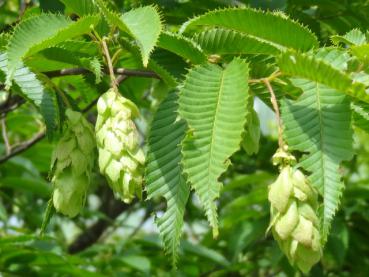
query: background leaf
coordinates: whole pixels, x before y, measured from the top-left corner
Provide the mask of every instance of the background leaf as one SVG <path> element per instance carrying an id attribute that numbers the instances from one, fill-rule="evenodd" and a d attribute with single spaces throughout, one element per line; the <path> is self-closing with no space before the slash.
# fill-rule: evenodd
<path id="1" fill-rule="evenodd" d="M 65 16 L 50 14 L 41 14 L 41 15 L 30 18 L 17 25 L 9 42 L 7 51 L 8 59 L 8 67 L 7 84 L 9 85 L 14 73 L 15 69 L 19 67 L 22 60 L 27 56 L 35 53 L 43 49 L 47 48 L 71 38 L 76 37 L 91 31 L 91 27 L 97 24 L 99 20 L 99 16 L 87 16 L 78 20 L 77 22 L 73 22 Z"/>
<path id="2" fill-rule="evenodd" d="M 185 134 L 185 121 L 177 119 L 178 97 L 176 92 L 171 92 L 159 107 L 153 120 L 148 141 L 149 147 L 146 170 L 147 187 L 148 199 L 159 197 L 164 197 L 167 202 L 167 208 L 165 212 L 161 217 L 156 219 L 156 223 L 159 229 L 167 253 L 171 255 L 172 262 L 175 267 L 177 260 L 177 253 L 183 226 L 183 217 L 190 190 L 181 172 L 181 153 L 180 144 Z"/>
<path id="3" fill-rule="evenodd" d="M 226 9 L 211 11 L 190 20 L 183 24 L 181 28 L 181 33 L 196 26 L 214 26 L 228 28 L 233 30 L 242 32 L 275 44 L 276 46 L 292 48 L 298 50 L 305 51 L 318 46 L 317 38 L 306 28 L 290 19 L 284 14 L 276 12 L 274 13 L 258 11 L 253 9 L 246 8 L 244 9 Z"/>

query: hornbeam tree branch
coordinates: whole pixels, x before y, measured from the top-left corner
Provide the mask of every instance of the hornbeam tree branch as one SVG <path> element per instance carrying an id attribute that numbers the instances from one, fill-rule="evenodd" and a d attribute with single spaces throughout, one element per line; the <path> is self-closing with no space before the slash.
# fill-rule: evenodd
<path id="1" fill-rule="evenodd" d="M 118 90 L 117 87 L 116 79 L 114 69 L 112 62 L 107 44 L 105 39 L 104 38 L 101 42 L 101 43 L 106 61 L 108 65 L 109 74 L 111 79 L 111 84 L 112 88 L 116 91 Z"/>
<path id="2" fill-rule="evenodd" d="M 271 102 L 276 115 L 276 118 L 278 126 L 278 139 L 279 147 L 284 150 L 283 133 L 282 129 L 282 124 L 279 107 L 278 106 L 277 98 L 276 97 L 273 89 L 268 78 L 263 80 L 271 96 Z"/>
<path id="3" fill-rule="evenodd" d="M 133 76 L 138 77 L 151 78 L 160 79 L 160 78 L 156 73 L 152 71 L 140 70 L 133 69 L 119 68 L 113 68 L 113 70 L 116 75 Z M 73 75 L 80 75 L 84 74 L 93 73 L 92 72 L 85 68 L 72 68 L 68 69 L 64 69 L 52 71 L 42 72 L 46 75 L 51 78 L 55 77 L 59 77 Z M 104 67 L 103 71 L 108 74 L 109 73 L 109 69 Z"/>
<path id="4" fill-rule="evenodd" d="M 138 70 L 134 69 L 118 68 L 113 68 L 114 73 L 118 76 L 116 81 L 117 85 L 128 77 L 133 76 L 137 77 L 150 78 L 161 79 L 156 73 L 152 71 Z M 80 75 L 93 73 L 85 68 L 72 68 L 68 69 L 64 69 L 52 71 L 42 72 L 50 78 L 66 76 L 75 75 Z M 17 108 L 26 102 L 22 97 L 18 96 L 13 99 L 16 101 L 9 101 L 8 103 L 0 105 L 0 114 L 5 114 Z M 105 73 L 109 73 L 109 69 L 107 68 L 102 69 Z M 0 90 L 5 88 L 5 84 L 0 84 Z"/>
<path id="5" fill-rule="evenodd" d="M 30 148 L 32 146 L 44 138 L 46 134 L 45 131 L 41 131 L 32 138 L 31 139 L 24 142 L 19 146 L 15 148 L 8 154 L 1 157 L 0 158 L 0 163 L 2 163 L 19 154 Z"/>
<path id="6" fill-rule="evenodd" d="M 43 130 L 38 133 L 32 138 L 24 142 L 17 147 L 16 147 L 9 153 L 1 157 L 0 158 L 0 164 L 5 162 L 11 158 L 25 151 L 41 140 L 46 136 L 46 132 Z M 89 111 L 92 107 L 94 107 L 98 99 L 98 98 L 94 100 L 81 111 L 85 113 Z"/>
<path id="7" fill-rule="evenodd" d="M 0 114 L 6 114 L 11 111 L 17 108 L 26 102 L 23 98 L 17 95 L 13 95 L 15 96 L 9 96 L 7 100 L 1 104 L 0 105 Z"/>
<path id="8" fill-rule="evenodd" d="M 5 162 L 11 158 L 25 151 L 44 138 L 46 135 L 45 131 L 41 131 L 41 132 L 37 134 L 32 138 L 24 142 L 19 146 L 14 148 L 10 153 L 6 153 L 4 156 L 0 157 L 0 164 Z M 7 101 L 6 105 L 0 105 L 0 115 L 5 114 L 13 110 L 22 105 L 26 101 L 21 97 L 16 96 L 14 101 Z M 127 69 L 119 68 L 115 70 L 117 70 L 119 75 L 116 81 L 118 84 L 124 80 L 129 76 L 137 76 L 135 75 L 128 75 L 130 74 L 134 74 L 141 71 L 132 70 L 128 70 L 129 74 L 122 74 Z M 71 69 L 70 68 L 71 72 L 65 70 L 66 72 L 65 76 L 70 75 L 83 74 L 89 72 L 89 71 L 83 68 L 81 68 L 76 71 L 76 69 Z M 81 111 L 85 113 L 91 109 L 97 102 L 99 98 L 96 98 L 88 105 Z M 155 73 L 147 71 L 149 72 L 142 73 L 145 75 L 146 73 L 155 74 Z M 149 75 L 144 76 L 148 77 Z M 74 73 L 75 74 L 69 74 Z"/>
<path id="9" fill-rule="evenodd" d="M 100 193 L 102 206 L 100 208 L 100 212 L 107 216 L 107 218 L 101 218 L 94 224 L 88 228 L 77 237 L 74 242 L 71 243 L 68 248 L 68 252 L 71 254 L 75 254 L 84 250 L 95 243 L 99 239 L 106 229 L 110 226 L 112 221 L 116 218 L 123 212 L 127 210 L 133 206 L 133 204 L 126 204 L 119 200 L 115 199 L 115 198 L 111 190 L 106 184 L 102 184 Z"/>
<path id="10" fill-rule="evenodd" d="M 19 99 L 18 101 L 11 105 L 12 106 L 7 105 L 3 107 L 0 107 L 0 114 L 6 114 L 16 109 L 22 105 L 26 102 L 24 99 Z"/>

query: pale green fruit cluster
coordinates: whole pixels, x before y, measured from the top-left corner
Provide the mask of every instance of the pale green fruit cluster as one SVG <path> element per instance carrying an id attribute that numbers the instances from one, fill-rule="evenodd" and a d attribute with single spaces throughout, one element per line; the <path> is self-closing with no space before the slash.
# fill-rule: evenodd
<path id="1" fill-rule="evenodd" d="M 320 225 L 317 215 L 317 193 L 308 182 L 303 173 L 299 170 L 294 171 L 289 165 L 284 165 L 278 178 L 270 187 L 268 198 L 271 204 L 271 226 L 274 236 L 281 248 L 288 258 L 291 264 L 296 265 L 302 272 L 308 272 L 312 266 L 320 260 L 322 253 L 322 248 L 320 235 L 319 231 Z"/>
<path id="2" fill-rule="evenodd" d="M 143 166 L 145 162 L 144 154 L 139 145 L 139 135 L 135 125 L 132 119 L 138 116 L 139 112 L 135 104 L 130 101 L 111 89 L 100 97 L 97 104 L 98 115 L 96 125 L 96 137 L 99 154 L 99 165 L 101 173 L 106 176 L 109 184 L 118 197 L 128 204 L 136 195 L 141 199 L 142 189 L 142 182 Z"/>
<path id="3" fill-rule="evenodd" d="M 66 128 L 53 153 L 51 165 L 54 170 L 54 174 L 52 181 L 54 187 L 53 196 L 53 203 L 56 210 L 68 216 L 73 217 L 79 213 L 84 205 L 87 191 L 89 187 L 95 154 L 95 136 L 93 126 L 85 119 L 81 113 L 68 109 L 66 112 Z"/>

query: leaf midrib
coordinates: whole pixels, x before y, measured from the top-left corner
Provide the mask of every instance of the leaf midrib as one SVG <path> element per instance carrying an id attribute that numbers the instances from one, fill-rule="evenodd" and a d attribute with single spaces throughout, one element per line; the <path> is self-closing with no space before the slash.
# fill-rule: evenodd
<path id="1" fill-rule="evenodd" d="M 316 83 L 315 90 L 316 88 L 316 94 L 318 113 L 320 127 L 320 133 L 319 131 L 320 139 L 321 160 L 321 165 L 323 180 L 322 184 L 323 194 L 323 204 L 324 202 L 323 209 L 323 229 L 325 229 L 326 221 L 326 213 L 325 215 L 326 209 L 326 193 L 325 186 L 326 184 L 325 163 L 326 165 L 325 158 L 324 136 L 323 131 L 324 133 L 321 105 L 320 94 L 319 87 L 319 83 Z"/>
<path id="2" fill-rule="evenodd" d="M 209 190 L 210 191 L 211 191 L 210 180 L 210 171 L 213 160 L 212 158 L 213 156 L 213 152 L 214 138 L 215 126 L 217 119 L 218 111 L 220 104 L 220 100 L 223 93 L 224 83 L 224 70 L 221 71 L 220 82 L 220 87 L 217 101 L 216 105 L 215 112 L 214 120 L 212 125 L 211 140 L 208 166 L 208 173 L 207 180 L 208 178 L 207 186 Z"/>

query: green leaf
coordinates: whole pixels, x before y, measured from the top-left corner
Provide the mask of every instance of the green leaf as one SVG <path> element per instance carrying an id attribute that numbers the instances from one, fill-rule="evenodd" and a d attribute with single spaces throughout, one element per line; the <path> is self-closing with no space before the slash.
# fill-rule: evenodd
<path id="1" fill-rule="evenodd" d="M 260 131 L 260 123 L 258 115 L 256 112 L 253 107 L 253 102 L 254 104 L 253 98 L 250 97 L 250 100 L 248 104 L 248 110 L 245 130 L 243 135 L 242 146 L 248 155 L 250 155 L 258 153 L 259 149 Z"/>
<path id="2" fill-rule="evenodd" d="M 10 188 L 23 191 L 26 192 L 30 192 L 38 196 L 43 197 L 47 197 L 50 195 L 51 189 L 50 185 L 42 179 L 40 178 L 26 177 L 10 176 L 8 177 L 3 177 L 0 181 L 0 187 Z"/>
<path id="3" fill-rule="evenodd" d="M 224 69 L 214 64 L 208 64 L 197 67 L 188 73 L 180 93 L 179 110 L 181 117 L 186 120 L 189 128 L 187 135 L 182 143 L 183 162 L 183 169 L 187 176 L 189 181 L 199 197 L 213 230 L 214 237 L 218 236 L 218 224 L 215 200 L 218 196 L 222 185 L 218 179 L 226 170 L 230 163 L 229 159 L 232 154 L 239 149 L 246 118 L 248 93 L 248 64 L 242 60 L 236 58 Z"/>
<path id="4" fill-rule="evenodd" d="M 153 57 L 151 59 L 161 66 L 171 74 L 175 79 L 178 83 L 178 80 L 183 80 L 187 72 L 186 68 L 190 67 L 190 64 L 185 61 L 184 59 L 177 55 L 169 51 L 163 49 L 157 48 L 153 53 L 151 57 Z"/>
<path id="5" fill-rule="evenodd" d="M 121 261 L 127 265 L 141 272 L 148 274 L 150 273 L 151 266 L 151 262 L 150 261 L 147 257 L 143 256 L 129 255 L 130 256 L 125 256 L 121 257 Z"/>
<path id="6" fill-rule="evenodd" d="M 160 34 L 162 30 L 162 24 L 161 19 L 156 7 L 151 6 L 147 6 L 132 10 L 122 15 L 121 19 L 128 28 L 135 39 L 136 39 L 140 49 L 143 61 L 143 65 L 146 67 L 148 63 L 149 57 L 156 44 Z"/>
<path id="7" fill-rule="evenodd" d="M 76 51 L 72 51 L 57 47 L 52 47 L 44 50 L 35 55 L 29 60 L 27 60 L 27 66 L 38 72 L 44 72 L 69 68 L 76 67 L 76 66 L 81 67 L 88 69 L 96 75 L 101 75 L 101 65 L 98 56 L 90 55 Z"/>
<path id="8" fill-rule="evenodd" d="M 351 106 L 353 114 L 353 120 L 354 120 L 353 124 L 363 130 L 369 133 L 369 104 L 361 102 L 357 102 L 355 103 L 351 103 Z"/>
<path id="9" fill-rule="evenodd" d="M 7 245 L 25 245 L 29 243 L 30 242 L 34 242 L 35 240 L 35 236 L 33 235 L 8 235 L 8 236 L 0 238 L 0 246 L 4 247 Z"/>
<path id="10" fill-rule="evenodd" d="M 341 71 L 346 71 L 348 67 L 348 64 L 351 58 L 349 54 L 344 50 L 340 48 L 330 47 L 325 47 L 323 48 L 318 48 L 316 52 L 314 57 L 317 59 L 322 61 L 328 64 L 334 68 Z"/>
<path id="11" fill-rule="evenodd" d="M 148 67 L 148 69 L 150 69 L 160 76 L 161 80 L 164 81 L 169 88 L 173 88 L 177 85 L 177 81 L 175 77 L 166 69 L 161 65 L 154 60 L 152 58 L 149 62 Z"/>
<path id="12" fill-rule="evenodd" d="M 42 223 L 40 230 L 40 236 L 42 236 L 45 234 L 46 230 L 47 227 L 51 219 L 55 212 L 55 208 L 54 208 L 52 196 L 47 203 L 47 206 L 44 215 Z"/>
<path id="13" fill-rule="evenodd" d="M 7 51 L 8 59 L 8 68 L 7 85 L 10 86 L 10 82 L 13 77 L 14 71 L 19 67 L 22 60 L 26 57 L 44 49 L 65 41 L 66 40 L 90 32 L 91 26 L 95 26 L 99 21 L 99 16 L 87 16 L 82 18 L 75 22 L 64 16 L 51 14 L 42 14 L 38 16 L 35 16 L 23 21 L 18 25 L 17 25 L 9 42 Z"/>
<path id="14" fill-rule="evenodd" d="M 95 82 L 96 84 L 101 82 L 102 76 L 102 64 L 98 57 L 91 57 L 87 58 L 81 58 L 80 61 L 83 67 L 84 67 L 94 73 L 96 80 L 95 78 Z"/>
<path id="15" fill-rule="evenodd" d="M 359 59 L 360 61 L 368 63 L 369 61 L 369 53 L 368 55 L 369 48 L 369 44 L 364 44 L 360 45 L 356 45 L 351 47 L 351 53 Z"/>
<path id="16" fill-rule="evenodd" d="M 344 187 L 339 171 L 339 167 L 342 161 L 350 160 L 353 156 L 352 143 L 351 114 L 349 97 L 341 93 L 334 89 L 319 83 L 301 79 L 293 79 L 294 85 L 302 89 L 303 93 L 297 101 L 286 100 L 282 101 L 282 118 L 284 126 L 284 136 L 288 145 L 290 150 L 296 150 L 305 153 L 298 163 L 297 167 L 302 167 L 310 173 L 308 178 L 313 186 L 316 187 L 323 198 L 323 204 L 321 208 L 322 232 L 323 241 L 326 241 L 333 218 L 339 206 L 341 194 Z M 334 55 L 324 57 L 327 62 L 335 59 Z M 326 78 L 332 77 L 327 74 Z"/>
<path id="17" fill-rule="evenodd" d="M 52 136 L 52 132 L 55 130 L 58 118 L 58 109 L 56 101 L 55 95 L 45 90 L 45 89 L 41 82 L 37 79 L 36 75 L 21 63 L 20 63 L 14 74 L 14 79 L 15 83 L 19 86 L 25 98 L 29 100 L 38 108 L 44 119 L 47 128 L 47 132 L 50 138 Z M 7 55 L 4 53 L 0 55 L 0 71 L 7 73 Z"/>
<path id="18" fill-rule="evenodd" d="M 171 92 L 167 97 L 160 105 L 156 113 L 151 126 L 148 142 L 149 149 L 147 157 L 146 176 L 148 199 L 156 197 L 164 197 L 167 202 L 167 208 L 162 217 L 157 218 L 156 222 L 167 253 L 171 255 L 173 266 L 175 267 L 177 260 L 177 253 L 183 226 L 183 217 L 190 190 L 188 185 L 182 175 L 180 163 L 181 159 L 181 153 L 180 144 L 185 134 L 186 127 L 184 121 L 177 119 L 178 97 L 176 92 Z"/>
<path id="19" fill-rule="evenodd" d="M 194 64 L 199 64 L 203 63 L 207 61 L 207 59 L 202 50 L 198 45 L 188 38 L 175 34 L 168 32 L 163 32 L 160 36 L 158 43 L 158 47 L 165 49 L 174 53 L 178 55 L 186 60 L 190 60 Z"/>
<path id="20" fill-rule="evenodd" d="M 80 16 L 89 15 L 96 13 L 100 10 L 98 8 L 96 5 L 93 0 L 77 0 L 79 1 L 71 0 L 60 0 L 69 10 Z"/>
<path id="21" fill-rule="evenodd" d="M 332 42 L 336 45 L 340 44 L 338 43 L 343 43 L 351 46 L 352 45 L 362 45 L 366 43 L 366 39 L 365 34 L 364 34 L 358 29 L 354 29 L 342 36 L 336 35 L 335 35 L 331 37 Z"/>
<path id="22" fill-rule="evenodd" d="M 173 88 L 177 85 L 177 81 L 175 76 L 174 76 L 165 68 L 155 60 L 156 59 L 151 58 L 148 64 L 147 68 L 150 70 L 154 71 L 169 88 Z M 138 63 L 142 63 L 142 57 L 141 57 L 139 48 L 135 45 L 132 44 L 132 43 L 125 39 L 121 39 L 120 41 L 122 46 L 128 51 L 132 54 L 133 58 L 135 58 L 140 62 Z"/>
<path id="23" fill-rule="evenodd" d="M 121 19 L 119 15 L 115 12 L 110 10 L 109 9 L 106 5 L 103 0 L 96 0 L 96 2 L 100 10 L 104 16 L 106 20 L 110 25 L 118 27 L 119 29 L 133 37 L 135 35 L 133 35 L 128 27 Z"/>
<path id="24" fill-rule="evenodd" d="M 0 221 L 6 222 L 8 220 L 8 216 L 5 206 L 4 207 L 1 197 L 0 199 Z"/>
<path id="25" fill-rule="evenodd" d="M 358 82 L 354 82 L 349 76 L 328 63 L 324 61 L 305 54 L 301 54 L 291 51 L 289 51 L 282 54 L 278 59 L 278 64 L 282 72 L 293 77 L 299 77 L 319 83 L 346 94 L 365 102 L 369 102 L 369 95 L 365 92 L 365 88 L 364 84 Z"/>
<path id="26" fill-rule="evenodd" d="M 36 54 L 30 59 L 26 61 L 28 67 L 29 67 L 36 72 L 44 72 L 69 68 L 79 66 L 80 68 L 81 64 L 80 58 L 84 57 L 88 57 L 87 55 L 76 52 L 69 51 L 61 48 L 56 47 L 52 47 L 44 50 Z"/>
<path id="27" fill-rule="evenodd" d="M 225 257 L 214 250 L 201 245 L 196 245 L 191 243 L 187 241 L 183 241 L 183 249 L 187 252 L 193 255 L 199 256 L 203 258 L 207 259 L 215 263 L 224 267 L 226 267 L 230 265 L 230 263 Z"/>
<path id="28" fill-rule="evenodd" d="M 161 18 L 159 13 L 156 7 L 152 6 L 147 6 L 134 9 L 128 12 L 121 15 L 120 17 L 115 13 L 109 10 L 101 0 L 98 0 L 98 4 L 106 19 L 111 25 L 116 26 L 121 30 L 129 35 L 136 40 L 140 50 L 142 58 L 143 64 L 146 67 L 148 64 L 150 55 L 156 45 L 163 27 L 162 26 Z"/>
<path id="29" fill-rule="evenodd" d="M 98 55 L 99 53 L 99 48 L 97 44 L 95 42 L 91 41 L 71 40 L 67 40 L 55 45 L 55 47 L 61 48 L 68 51 L 91 55 Z"/>
<path id="30" fill-rule="evenodd" d="M 267 54 L 274 55 L 280 53 L 279 49 L 273 45 L 255 37 L 249 36 L 236 31 L 219 28 L 215 28 L 198 33 L 194 36 L 193 40 L 198 43 L 205 52 L 209 54 Z"/>
<path id="31" fill-rule="evenodd" d="M 242 9 L 238 8 L 228 8 L 209 12 L 192 19 L 183 24 L 181 28 L 181 33 L 196 26 L 213 26 L 222 27 L 242 32 L 271 43 L 275 43 L 275 46 L 285 48 L 285 47 L 303 51 L 307 51 L 312 48 L 318 46 L 317 38 L 309 30 L 298 23 L 290 19 L 284 14 L 280 12 L 275 13 L 265 12 L 258 10 L 247 8 Z"/>

